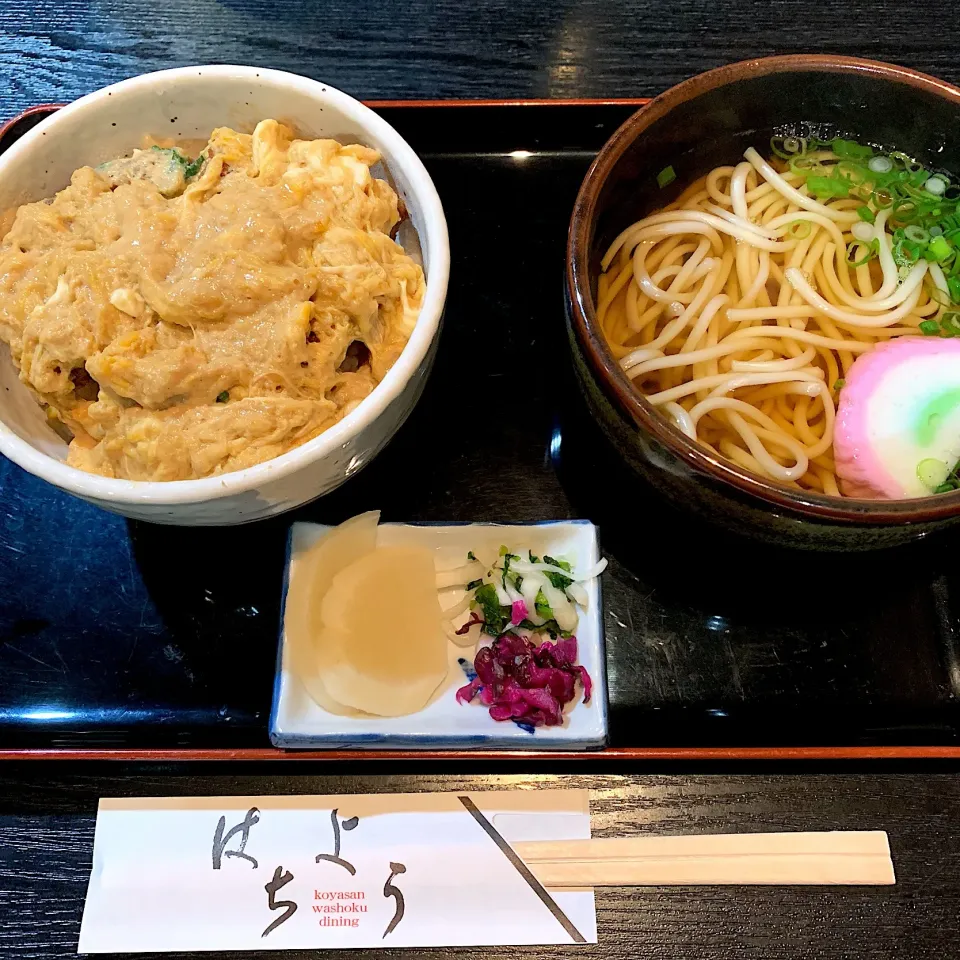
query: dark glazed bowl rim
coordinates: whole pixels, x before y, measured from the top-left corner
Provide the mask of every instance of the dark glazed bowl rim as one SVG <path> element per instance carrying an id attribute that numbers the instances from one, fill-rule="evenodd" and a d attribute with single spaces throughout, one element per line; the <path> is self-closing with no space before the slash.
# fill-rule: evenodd
<path id="1" fill-rule="evenodd" d="M 567 238 L 566 283 L 572 325 L 594 376 L 623 413 L 672 452 L 697 473 L 713 478 L 731 491 L 757 498 L 769 505 L 819 520 L 870 525 L 888 525 L 946 520 L 960 514 L 960 491 L 906 500 L 872 500 L 830 496 L 794 489 L 759 477 L 708 450 L 673 426 L 646 401 L 621 369 L 597 326 L 594 300 L 590 289 L 590 237 L 600 191 L 627 148 L 674 108 L 711 90 L 774 73 L 808 72 L 865 75 L 889 82 L 913 86 L 949 101 L 960 110 L 960 88 L 910 69 L 877 61 L 842 56 L 802 54 L 759 58 L 727 65 L 695 76 L 669 89 L 633 114 L 609 139 L 591 165 L 577 194 Z"/>

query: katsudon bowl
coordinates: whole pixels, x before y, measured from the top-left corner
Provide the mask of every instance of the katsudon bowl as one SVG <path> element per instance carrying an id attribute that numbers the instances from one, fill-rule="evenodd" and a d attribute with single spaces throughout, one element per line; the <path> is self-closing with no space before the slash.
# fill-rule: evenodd
<path id="1" fill-rule="evenodd" d="M 286 511 L 330 492 L 371 461 L 397 431 L 419 399 L 436 352 L 449 275 L 449 244 L 444 212 L 431 178 L 413 150 L 388 123 L 355 99 L 323 83 L 283 72 L 238 66 L 196 66 L 143 75 L 97 91 L 57 111 L 22 136 L 0 158 L 0 211 L 48 197 L 67 185 L 74 169 L 128 154 L 147 135 L 206 141 L 214 127 L 229 126 L 249 134 L 260 119 L 275 118 L 292 127 L 300 138 L 328 138 L 375 147 L 381 154 L 383 171 L 373 170 L 392 184 L 410 215 L 398 238 L 408 253 L 423 264 L 427 288 L 414 330 L 398 359 L 371 393 L 348 415 L 318 436 L 280 456 L 248 468 L 200 479 L 152 482 L 111 479 L 77 470 L 66 463 L 67 443 L 50 428 L 43 410 L 19 379 L 5 344 L 0 349 L 0 452 L 27 471 L 61 489 L 117 514 L 152 522 L 181 525 L 228 525 L 253 521 Z"/>
<path id="2" fill-rule="evenodd" d="M 712 70 L 673 87 L 629 118 L 604 146 L 583 180 L 569 226 L 565 288 L 569 332 L 578 376 L 592 413 L 626 464 L 648 484 L 686 512 L 765 541 L 807 549 L 841 551 L 874 549 L 912 541 L 960 520 L 960 491 L 902 500 L 870 500 L 828 495 L 762 478 L 687 436 L 643 396 L 620 366 L 597 321 L 597 297 L 601 260 L 613 240 L 630 224 L 674 200 L 685 187 L 717 166 L 739 162 L 750 145 L 764 151 L 774 134 L 810 128 L 905 152 L 931 168 L 960 174 L 960 89 L 902 67 L 845 57 L 800 55 L 752 60 Z M 658 173 L 675 170 L 676 182 L 658 184 Z"/>

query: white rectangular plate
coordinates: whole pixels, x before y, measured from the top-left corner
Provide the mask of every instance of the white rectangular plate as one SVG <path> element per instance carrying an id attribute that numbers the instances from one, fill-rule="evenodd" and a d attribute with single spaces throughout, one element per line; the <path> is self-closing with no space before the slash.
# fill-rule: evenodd
<path id="1" fill-rule="evenodd" d="M 270 731 L 271 742 L 280 748 L 367 749 L 443 749 L 580 750 L 603 747 L 607 736 L 607 697 L 600 586 L 598 577 L 585 586 L 590 601 L 587 611 L 581 610 L 577 634 L 579 658 L 593 680 L 593 695 L 588 705 L 579 700 L 567 707 L 562 727 L 540 727 L 531 733 L 511 721 L 495 722 L 480 703 L 457 704 L 454 692 L 468 682 L 461 658 L 472 668 L 474 649 L 449 643 L 450 670 L 444 687 L 425 709 L 409 716 L 390 718 L 336 716 L 323 710 L 311 699 L 293 671 L 286 653 L 282 627 Z M 377 542 L 386 545 L 414 545 L 435 549 L 440 570 L 465 562 L 467 551 L 504 544 L 516 550 L 566 557 L 578 571 L 586 569 L 600 560 L 596 526 L 585 520 L 524 525 L 473 524 L 381 524 Z M 296 573 L 298 556 L 331 528 L 315 524 L 297 523 L 291 527 L 284 587 Z"/>

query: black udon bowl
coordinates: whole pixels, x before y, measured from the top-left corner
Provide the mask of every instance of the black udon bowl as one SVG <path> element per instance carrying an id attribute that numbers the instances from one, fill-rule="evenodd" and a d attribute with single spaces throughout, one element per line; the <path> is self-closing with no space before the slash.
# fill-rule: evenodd
<path id="1" fill-rule="evenodd" d="M 913 500 L 879 501 L 834 497 L 798 490 L 758 477 L 692 441 L 653 408 L 632 385 L 607 346 L 596 321 L 595 304 L 600 258 L 622 228 L 674 199 L 685 186 L 717 165 L 736 163 L 750 144 L 764 153 L 772 134 L 807 126 L 904 151 L 931 165 L 960 173 L 960 89 L 907 69 L 871 61 L 831 56 L 795 55 L 746 61 L 707 72 L 675 86 L 633 115 L 609 140 L 588 171 L 575 204 L 568 235 L 566 291 L 568 326 L 577 374 L 592 413 L 628 465 L 675 504 L 729 528 L 774 543 L 819 550 L 868 550 L 905 543 L 960 520 L 960 491 Z M 678 177 L 671 187 L 660 190 L 655 175 L 670 164 Z"/>

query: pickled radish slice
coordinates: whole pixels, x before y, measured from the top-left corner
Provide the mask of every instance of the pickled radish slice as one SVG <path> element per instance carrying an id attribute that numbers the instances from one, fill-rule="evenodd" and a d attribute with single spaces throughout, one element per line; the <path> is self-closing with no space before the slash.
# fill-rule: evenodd
<path id="1" fill-rule="evenodd" d="M 326 689 L 317 669 L 316 660 L 313 660 L 310 671 L 305 673 L 298 673 L 298 677 L 301 681 L 309 696 L 321 709 L 333 715 L 357 718 L 369 717 L 371 715 L 365 712 L 343 704 L 335 700 Z"/>
<path id="2" fill-rule="evenodd" d="M 442 614 L 436 591 L 436 576 L 433 552 L 425 548 L 382 546 L 367 553 L 335 575 L 320 604 L 320 627 L 316 639 L 317 664 L 324 688 L 338 703 L 379 716 L 404 716 L 423 709 L 447 675 L 448 664 Z"/>
<path id="3" fill-rule="evenodd" d="M 320 603 L 337 573 L 376 548 L 379 511 L 373 511 L 352 518 L 330 531 L 295 559 L 290 575 L 284 617 L 285 646 L 291 657 L 292 671 L 300 680 L 310 697 L 325 711 L 339 715 L 361 716 L 356 709 L 337 702 L 327 690 L 319 673 L 315 640 L 321 631 Z"/>
<path id="4" fill-rule="evenodd" d="M 842 491 L 849 496 L 876 499 L 914 498 L 930 495 L 960 461 L 960 339 L 931 337 L 904 337 L 878 344 L 875 349 L 858 357 L 846 374 L 837 413 L 834 442 L 836 470 Z"/>

